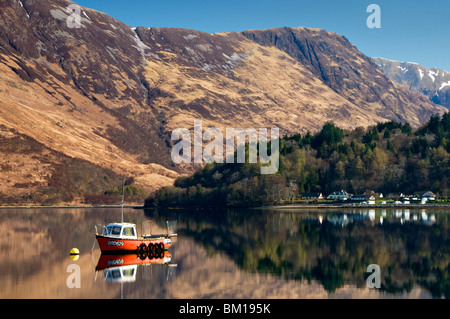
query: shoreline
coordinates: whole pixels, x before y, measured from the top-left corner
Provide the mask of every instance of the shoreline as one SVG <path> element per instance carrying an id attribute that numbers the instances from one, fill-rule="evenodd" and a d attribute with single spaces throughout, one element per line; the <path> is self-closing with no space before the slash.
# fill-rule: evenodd
<path id="1" fill-rule="evenodd" d="M 273 209 L 277 210 L 294 209 L 315 209 L 319 210 L 328 209 L 450 209 L 450 204 L 391 204 L 377 204 L 373 205 L 365 204 L 310 204 L 306 203 L 304 204 L 272 205 L 266 206 L 242 207 L 232 207 L 222 206 L 218 207 L 206 206 L 169 207 L 146 207 L 142 205 L 128 205 L 122 207 L 127 209 L 181 209 L 204 208 L 237 209 L 241 208 L 250 209 Z M 45 206 L 35 205 L 37 206 L 25 206 L 0 206 L 0 210 L 15 209 L 118 209 L 122 208 L 121 205 L 73 205 Z"/>
<path id="2" fill-rule="evenodd" d="M 288 205 L 266 206 L 260 208 L 277 209 L 409 209 L 407 208 L 414 209 L 450 209 L 450 204 L 382 204 L 384 205 L 378 204 L 371 205 L 367 204 L 306 204 L 292 204 Z"/>
<path id="3" fill-rule="evenodd" d="M 72 205 L 52 206 L 42 206 L 36 205 L 38 206 L 0 206 L 0 210 L 5 209 L 119 209 L 123 207 L 120 205 L 76 205 L 70 206 Z M 144 207 L 143 206 L 133 205 L 126 205 L 128 206 L 123 206 L 124 209 L 144 209 Z"/>

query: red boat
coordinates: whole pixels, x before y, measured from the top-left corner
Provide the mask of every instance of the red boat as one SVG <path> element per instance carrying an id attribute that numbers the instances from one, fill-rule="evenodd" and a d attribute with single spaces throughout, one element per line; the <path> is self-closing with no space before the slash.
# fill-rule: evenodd
<path id="1" fill-rule="evenodd" d="M 145 253 L 149 255 L 154 251 L 167 250 L 172 245 L 171 237 L 177 234 L 159 235 L 144 235 L 138 238 L 135 224 L 121 222 L 123 223 L 112 223 L 104 226 L 103 234 L 101 235 L 96 232 L 96 238 L 102 252 L 103 253 L 116 253 L 135 252 L 140 255 Z"/>

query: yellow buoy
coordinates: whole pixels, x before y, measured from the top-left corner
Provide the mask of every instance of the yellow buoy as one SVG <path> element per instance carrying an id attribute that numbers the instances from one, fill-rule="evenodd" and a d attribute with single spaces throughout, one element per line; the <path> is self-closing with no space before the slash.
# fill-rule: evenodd
<path id="1" fill-rule="evenodd" d="M 80 252 L 79 251 L 77 248 L 72 248 L 70 251 L 70 255 L 79 255 Z"/>
<path id="2" fill-rule="evenodd" d="M 77 261 L 79 259 L 79 255 L 72 255 L 71 253 L 70 258 L 71 259 L 74 261 Z"/>

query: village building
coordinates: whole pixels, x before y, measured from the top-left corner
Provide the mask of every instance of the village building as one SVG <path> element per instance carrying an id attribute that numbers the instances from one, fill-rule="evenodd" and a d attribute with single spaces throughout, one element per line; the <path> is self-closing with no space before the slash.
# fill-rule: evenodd
<path id="1" fill-rule="evenodd" d="M 323 199 L 323 194 L 319 192 L 311 192 L 309 193 L 302 193 L 301 196 L 302 199 Z"/>
<path id="2" fill-rule="evenodd" d="M 346 200 L 350 199 L 352 195 L 343 190 L 339 191 L 336 191 L 329 195 L 328 195 L 327 199 L 332 200 Z"/>

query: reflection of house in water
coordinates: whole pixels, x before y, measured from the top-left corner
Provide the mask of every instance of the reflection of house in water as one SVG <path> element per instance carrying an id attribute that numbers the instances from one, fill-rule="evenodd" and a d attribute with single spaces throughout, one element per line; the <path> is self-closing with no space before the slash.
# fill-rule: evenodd
<path id="1" fill-rule="evenodd" d="M 368 215 L 368 216 L 371 222 L 372 220 L 372 223 L 375 219 L 375 210 L 373 209 L 371 210 L 369 210 Z"/>
<path id="2" fill-rule="evenodd" d="M 403 212 L 402 217 L 404 220 L 409 221 L 410 219 L 410 211 L 409 209 L 405 209 Z"/>
<path id="3" fill-rule="evenodd" d="M 334 225 L 345 226 L 350 223 L 357 222 L 363 222 L 367 219 L 371 220 L 372 222 L 375 218 L 375 210 L 371 209 L 372 210 L 352 210 L 350 214 L 341 214 L 327 217 L 327 221 L 333 224 Z"/>
<path id="4" fill-rule="evenodd" d="M 326 221 L 331 223 L 334 225 L 344 227 L 350 223 L 359 222 L 369 222 L 373 225 L 378 224 L 382 225 L 386 222 L 391 223 L 393 222 L 402 224 L 412 222 L 421 223 L 427 225 L 431 225 L 436 222 L 436 218 L 435 214 L 430 214 L 423 210 L 419 213 L 412 213 L 410 209 L 402 209 L 388 210 L 384 209 L 380 210 L 372 209 L 362 209 L 358 210 L 351 210 L 349 214 L 344 213 L 325 215 Z M 318 216 L 318 222 L 322 224 L 324 217 L 321 215 Z"/>
<path id="5" fill-rule="evenodd" d="M 428 214 L 424 211 L 426 210 L 422 210 L 421 217 L 422 223 L 426 225 L 431 225 L 435 223 L 436 222 L 435 215 L 436 214 Z"/>
<path id="6" fill-rule="evenodd" d="M 413 222 L 417 223 L 418 222 L 427 225 L 432 225 L 435 221 L 435 214 L 430 214 L 426 212 L 427 211 L 423 209 L 420 214 L 418 213 L 411 213 L 410 209 L 405 209 L 403 210 L 395 210 L 395 214 L 394 217 L 401 220 L 399 221 L 402 223 Z"/>
<path id="7" fill-rule="evenodd" d="M 327 221 L 333 224 L 334 225 L 338 225 L 343 227 L 349 223 L 349 220 L 346 214 L 341 214 L 343 215 L 327 217 Z"/>

